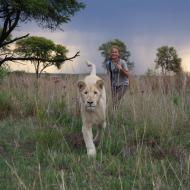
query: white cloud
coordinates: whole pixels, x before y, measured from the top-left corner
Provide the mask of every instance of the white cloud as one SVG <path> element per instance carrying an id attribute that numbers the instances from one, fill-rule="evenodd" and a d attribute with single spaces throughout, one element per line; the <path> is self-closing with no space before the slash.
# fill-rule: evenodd
<path id="1" fill-rule="evenodd" d="M 100 46 L 100 42 L 101 40 L 100 36 L 95 33 L 80 32 L 75 30 L 67 31 L 62 31 L 50 32 L 38 30 L 36 30 L 29 35 L 34 36 L 42 36 L 48 39 L 52 39 L 55 43 L 64 45 L 69 51 L 69 52 L 67 56 L 71 57 L 76 54 L 76 52 L 80 51 L 80 56 L 76 58 L 71 61 L 68 61 L 63 64 L 60 70 L 57 70 L 57 69 L 53 67 L 46 69 L 47 72 L 69 73 L 85 73 L 90 72 L 85 63 L 87 59 L 93 62 L 97 65 L 97 70 L 98 72 L 102 72 L 102 66 L 103 58 L 101 58 L 100 53 L 99 51 L 98 53 L 98 47 Z M 18 70 L 24 70 L 33 72 L 33 70 L 31 66 L 27 67 L 27 68 L 21 65 L 20 66 L 14 65 L 14 71 L 17 67 Z M 16 36 L 20 36 L 26 34 L 26 33 L 16 32 L 15 33 Z"/>
<path id="2" fill-rule="evenodd" d="M 60 70 L 58 70 L 54 67 L 48 68 L 45 72 L 72 73 L 88 73 L 89 71 L 85 63 L 87 59 L 89 60 L 97 65 L 97 71 L 102 73 L 103 69 L 102 66 L 103 58 L 97 48 L 103 43 L 112 39 L 107 39 L 106 35 L 94 32 L 88 32 L 73 30 L 70 29 L 65 31 L 57 31 L 53 32 L 38 30 L 33 30 L 30 35 L 33 36 L 42 36 L 52 40 L 56 43 L 60 44 L 65 45 L 69 52 L 67 56 L 69 57 L 74 56 L 76 52 L 80 50 L 80 56 L 76 58 L 72 61 L 68 61 L 63 64 Z M 142 74 L 146 72 L 148 68 L 154 68 L 155 64 L 154 61 L 156 57 L 156 52 L 158 48 L 164 45 L 173 46 L 176 48 L 178 54 L 182 59 L 182 65 L 184 69 L 190 72 L 190 68 L 189 64 L 190 60 L 190 46 L 186 45 L 186 41 L 176 38 L 176 36 L 168 35 L 170 36 L 142 35 L 137 36 L 133 36 L 130 40 L 122 40 L 127 43 L 129 50 L 131 53 L 131 61 L 134 61 L 135 65 L 134 70 L 136 74 Z M 13 69 L 19 69 L 29 71 L 33 71 L 31 66 L 24 67 L 15 65 Z M 24 33 L 19 31 L 15 32 L 15 35 L 21 35 L 27 33 L 26 28 Z"/>
<path id="3" fill-rule="evenodd" d="M 131 57 L 132 59 L 135 63 L 135 73 L 140 74 L 145 73 L 149 67 L 153 69 L 155 67 L 155 63 L 154 61 L 156 58 L 157 49 L 160 47 L 165 45 L 172 46 L 175 48 L 179 57 L 182 58 L 182 67 L 184 71 L 186 71 L 190 72 L 190 46 L 185 44 L 187 43 L 185 42 L 178 41 L 174 36 L 147 36 L 139 36 L 134 38 L 131 44 L 131 51 L 132 55 Z"/>
<path id="4" fill-rule="evenodd" d="M 190 46 L 187 46 L 180 48 L 179 53 L 179 55 L 182 59 L 182 67 L 184 70 L 185 71 L 190 72 Z"/>

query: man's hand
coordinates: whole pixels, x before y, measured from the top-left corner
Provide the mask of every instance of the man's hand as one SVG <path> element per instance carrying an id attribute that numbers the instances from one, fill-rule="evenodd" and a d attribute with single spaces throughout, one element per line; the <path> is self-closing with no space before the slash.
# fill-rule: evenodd
<path id="1" fill-rule="evenodd" d="M 123 74 L 124 74 L 128 77 L 129 77 L 128 70 L 127 70 L 124 68 L 123 67 L 121 64 L 117 64 L 117 68 L 123 72 Z"/>
<path id="2" fill-rule="evenodd" d="M 123 68 L 121 64 L 118 64 L 116 65 L 119 70 L 122 70 Z"/>

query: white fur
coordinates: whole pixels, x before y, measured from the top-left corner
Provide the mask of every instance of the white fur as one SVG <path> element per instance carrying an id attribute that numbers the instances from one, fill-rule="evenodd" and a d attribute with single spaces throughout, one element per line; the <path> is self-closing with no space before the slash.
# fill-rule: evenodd
<path id="1" fill-rule="evenodd" d="M 106 127 L 106 94 L 104 85 L 102 79 L 96 75 L 96 69 L 95 65 L 87 61 L 87 65 L 92 67 L 92 71 L 89 75 L 85 77 L 83 81 L 78 81 L 78 85 L 80 98 L 81 110 L 82 121 L 83 123 L 82 130 L 83 136 L 87 150 L 87 154 L 94 157 L 96 154 L 96 150 L 93 139 L 92 127 L 97 127 L 97 130 L 101 129 Z M 96 137 L 97 138 L 98 134 Z"/>

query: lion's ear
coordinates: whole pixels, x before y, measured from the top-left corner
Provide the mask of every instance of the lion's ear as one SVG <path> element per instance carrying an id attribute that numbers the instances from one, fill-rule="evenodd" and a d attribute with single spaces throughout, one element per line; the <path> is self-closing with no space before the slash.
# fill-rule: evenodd
<path id="1" fill-rule="evenodd" d="M 103 80 L 98 80 L 96 83 L 96 84 L 99 89 L 102 89 L 104 85 L 104 84 Z"/>
<path id="2" fill-rule="evenodd" d="M 79 90 L 82 91 L 86 86 L 86 85 L 84 81 L 78 81 L 77 85 L 78 85 Z"/>

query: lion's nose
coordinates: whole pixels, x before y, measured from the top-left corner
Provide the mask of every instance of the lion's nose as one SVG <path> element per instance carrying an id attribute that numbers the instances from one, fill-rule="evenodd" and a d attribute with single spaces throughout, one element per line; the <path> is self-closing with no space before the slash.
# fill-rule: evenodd
<path id="1" fill-rule="evenodd" d="M 93 101 L 87 101 L 88 104 L 91 105 L 93 104 Z"/>

